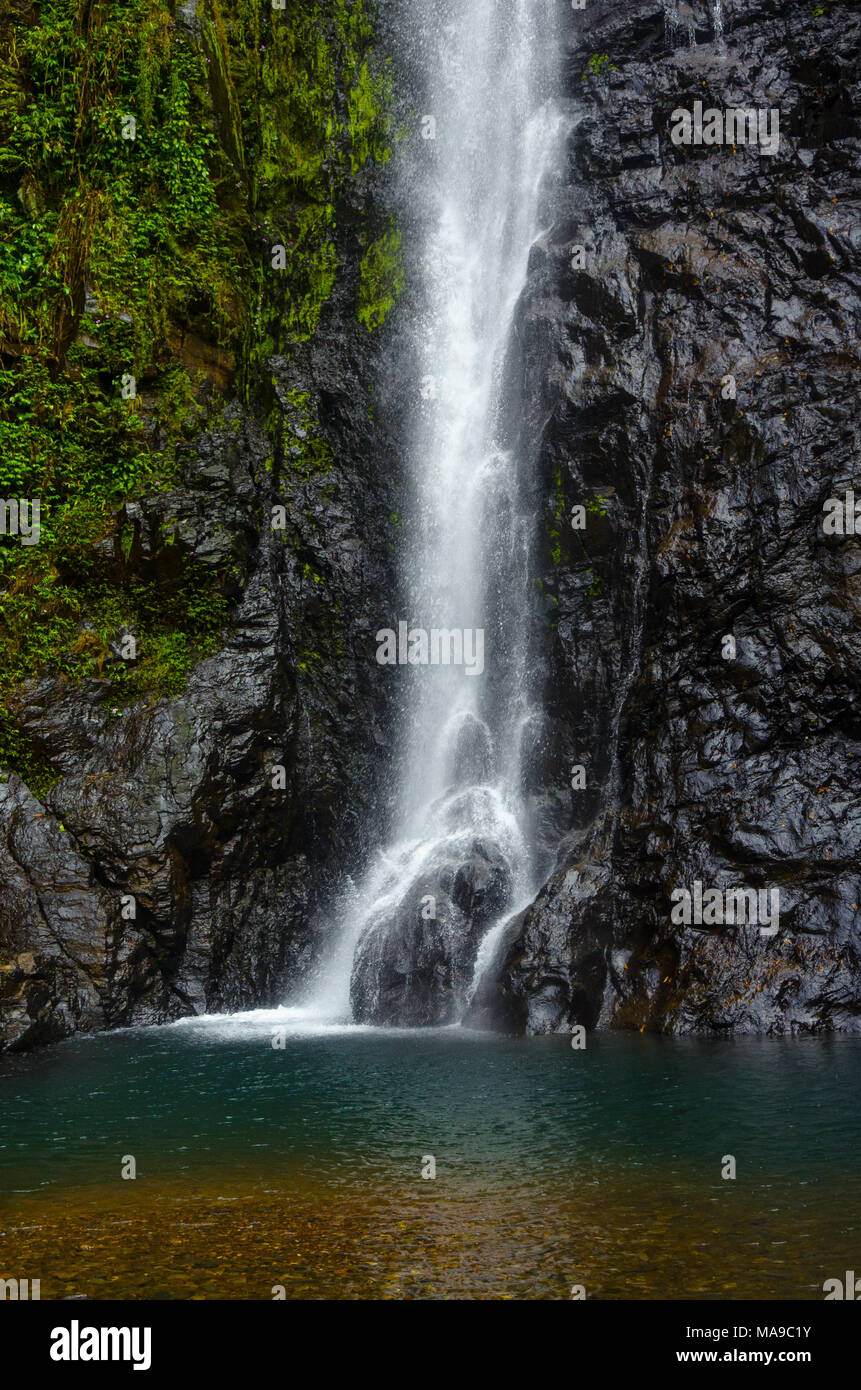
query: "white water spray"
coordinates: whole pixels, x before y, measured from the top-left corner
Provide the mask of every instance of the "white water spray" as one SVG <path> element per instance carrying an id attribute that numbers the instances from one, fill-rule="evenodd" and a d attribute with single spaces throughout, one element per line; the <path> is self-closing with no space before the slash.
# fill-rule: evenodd
<path id="1" fill-rule="evenodd" d="M 506 921 L 530 901 L 539 886 L 522 790 L 525 759 L 540 718 L 530 686 L 529 641 L 534 628 L 530 563 L 536 524 L 524 492 L 525 452 L 504 413 L 503 373 L 531 247 L 538 236 L 540 187 L 556 156 L 560 123 L 550 99 L 556 38 L 555 0 L 411 0 L 408 23 L 415 26 L 427 73 L 426 111 L 435 119 L 436 139 L 426 142 L 419 222 L 425 230 L 422 274 L 426 311 L 417 330 L 428 399 L 418 399 L 411 465 L 414 546 L 404 558 L 409 613 L 381 615 L 380 628 L 395 628 L 402 618 L 415 627 L 485 631 L 485 674 L 471 679 L 457 664 L 391 667 L 391 679 L 406 679 L 404 753 L 394 842 L 379 856 L 342 910 L 335 948 L 305 1003 L 309 1014 L 346 1019 L 359 996 L 361 1018 L 377 1021 L 449 1022 L 459 1017 Z M 411 1009 L 410 991 L 433 974 L 439 991 L 423 1015 Z"/>

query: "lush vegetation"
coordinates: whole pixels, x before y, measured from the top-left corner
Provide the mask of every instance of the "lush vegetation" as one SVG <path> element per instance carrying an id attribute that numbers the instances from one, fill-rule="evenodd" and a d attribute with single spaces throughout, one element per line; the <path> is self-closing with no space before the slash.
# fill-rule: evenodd
<path id="1" fill-rule="evenodd" d="M 592 54 L 587 65 L 587 70 L 582 76 L 584 80 L 592 76 L 601 76 L 610 71 L 617 71 L 617 65 L 612 62 L 610 55 L 606 53 L 600 54 Z"/>
<path id="2" fill-rule="evenodd" d="M 370 332 L 379 327 L 388 315 L 404 288 L 404 274 L 401 253 L 401 237 L 399 232 L 390 231 L 369 246 L 363 256 L 360 268 L 359 319 Z"/>
<path id="3" fill-rule="evenodd" d="M 373 63 L 371 18 L 366 0 L 287 0 L 284 11 L 257 0 L 198 0 L 199 23 L 183 26 L 165 0 L 42 0 L 34 10 L 26 0 L 13 0 L 0 19 L 0 40 L 7 58 L 0 80 L 0 498 L 40 499 L 42 540 L 35 547 L 0 537 L 0 760 L 42 785 L 48 776 L 15 722 L 15 695 L 21 681 L 45 668 L 69 680 L 108 675 L 107 703 L 180 689 L 193 662 L 214 645 L 228 609 L 226 574 L 185 558 L 162 584 L 135 569 L 122 522 L 124 501 L 173 487 L 179 478 L 178 444 L 222 419 L 228 393 L 256 400 L 269 354 L 313 333 L 339 270 L 335 235 L 340 191 L 368 160 L 387 160 L 388 73 Z M 382 321 L 398 288 L 395 235 L 369 249 L 357 311 L 369 328 Z M 111 650 L 123 625 L 138 638 L 138 661 L 125 666 Z"/>

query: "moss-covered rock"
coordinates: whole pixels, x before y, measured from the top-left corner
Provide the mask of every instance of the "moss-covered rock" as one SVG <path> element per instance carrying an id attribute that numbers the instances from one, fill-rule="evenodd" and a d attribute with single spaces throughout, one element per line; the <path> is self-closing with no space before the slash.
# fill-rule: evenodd
<path id="1" fill-rule="evenodd" d="M 235 558 L 202 566 L 191 548 L 177 548 L 175 564 L 144 574 L 123 517 L 125 503 L 178 487 L 177 448 L 220 422 L 235 394 L 249 406 L 271 395 L 267 359 L 312 335 L 341 270 L 336 212 L 347 185 L 369 161 L 387 161 L 389 70 L 373 53 L 373 10 L 368 0 L 291 0 L 280 10 L 254 0 L 177 7 L 162 0 L 45 0 L 37 7 L 15 0 L 0 19 L 0 39 L 11 55 L 0 96 L 0 497 L 39 498 L 42 540 L 32 549 L 0 536 L 0 762 L 32 777 L 37 762 L 15 718 L 20 682 L 46 668 L 72 681 L 110 675 L 109 701 L 177 691 L 195 662 L 215 648 L 237 590 Z M 126 668 L 111 662 L 111 640 L 121 624 L 139 637 L 140 658 Z M 375 286 L 374 317 L 381 318 L 383 288 Z M 270 420 L 274 453 L 281 426 Z"/>

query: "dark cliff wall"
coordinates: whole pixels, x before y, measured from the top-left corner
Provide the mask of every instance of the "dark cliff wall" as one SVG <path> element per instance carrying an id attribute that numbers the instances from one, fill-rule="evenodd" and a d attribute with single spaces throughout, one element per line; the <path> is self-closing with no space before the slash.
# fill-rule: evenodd
<path id="1" fill-rule="evenodd" d="M 574 826 L 554 877 L 510 934 L 500 975 L 475 1012 L 517 1030 L 546 1031 L 572 1025 L 715 1032 L 858 1029 L 861 1016 L 861 884 L 860 537 L 823 534 L 823 503 L 853 484 L 859 497 L 858 353 L 859 13 L 853 5 L 755 1 L 723 4 L 724 43 L 715 42 L 714 7 L 632 2 L 590 5 L 569 20 L 570 119 L 567 174 L 552 230 L 536 253 L 521 329 L 548 421 L 542 436 L 548 536 L 543 578 L 552 635 L 548 696 L 560 760 L 586 768 L 586 790 L 571 792 Z M 699 882 L 706 888 L 778 888 L 780 931 L 766 938 L 756 926 L 687 927 L 670 921 L 672 891 Z M 673 144 L 671 114 L 699 99 L 706 108 L 778 108 L 781 140 L 776 155 L 740 146 Z M 567 522 L 575 504 L 588 505 L 586 530 L 576 532 Z M 583 268 L 574 267 L 576 245 L 586 248 Z"/>

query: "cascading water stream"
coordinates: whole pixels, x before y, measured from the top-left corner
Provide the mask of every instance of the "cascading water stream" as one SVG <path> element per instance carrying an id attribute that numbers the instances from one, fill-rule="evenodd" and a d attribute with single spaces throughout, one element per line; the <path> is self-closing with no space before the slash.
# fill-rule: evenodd
<path id="1" fill-rule="evenodd" d="M 394 841 L 377 859 L 342 911 L 336 946 L 305 1005 L 316 1016 L 408 1025 L 453 1022 L 460 1017 L 504 923 L 535 896 L 541 870 L 532 853 L 523 791 L 524 766 L 541 717 L 529 682 L 534 586 L 530 566 L 536 524 L 524 482 L 529 459 L 505 412 L 503 375 L 531 247 L 539 233 L 539 192 L 554 158 L 560 124 L 551 102 L 556 0 L 411 0 L 408 13 L 426 65 L 427 111 L 435 121 L 435 139 L 428 140 L 418 222 L 426 230 L 421 267 L 426 310 L 416 329 L 426 388 L 417 408 L 411 463 L 413 486 L 410 551 L 403 558 L 409 613 L 381 615 L 381 628 L 462 633 L 473 664 L 440 663 L 423 664 L 419 637 L 414 638 L 414 664 L 391 667 L 390 678 L 405 680 L 404 752 Z M 469 643 L 484 634 L 483 663 Z"/>

